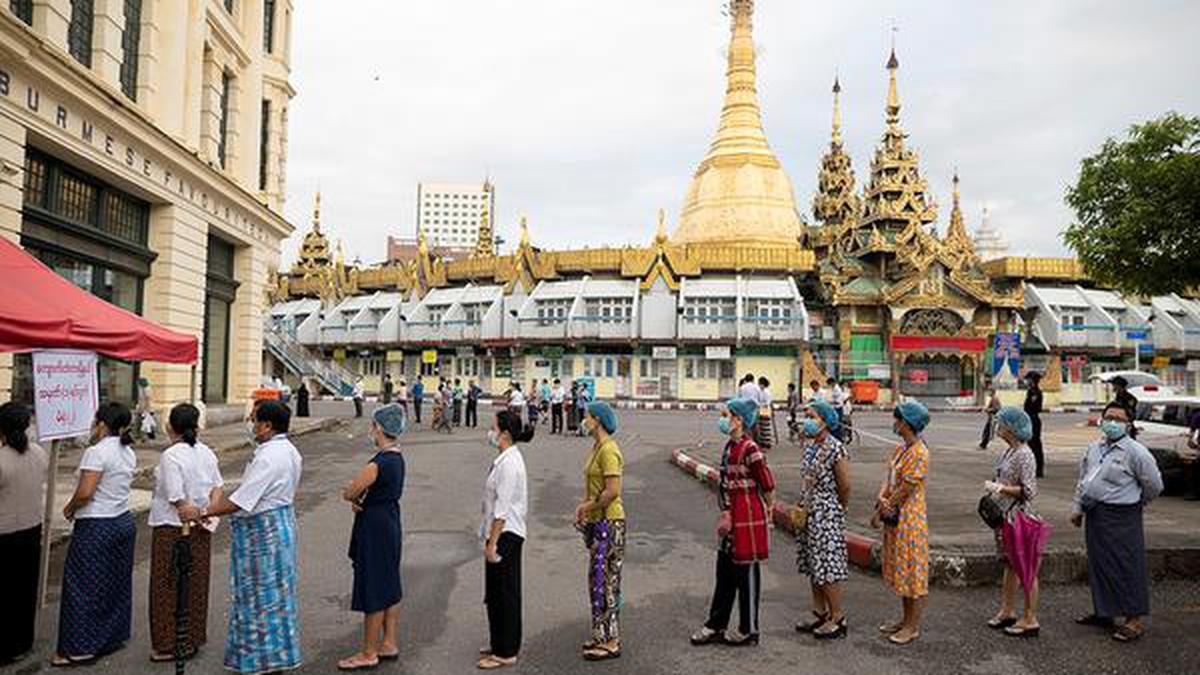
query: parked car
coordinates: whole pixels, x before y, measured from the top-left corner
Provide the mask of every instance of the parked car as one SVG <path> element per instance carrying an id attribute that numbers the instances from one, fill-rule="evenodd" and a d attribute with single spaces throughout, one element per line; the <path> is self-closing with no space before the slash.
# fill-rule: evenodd
<path id="1" fill-rule="evenodd" d="M 1155 398 L 1139 402 L 1135 424 L 1138 430 L 1138 440 L 1150 449 L 1162 473 L 1167 493 L 1179 493 L 1186 490 L 1186 472 L 1192 470 L 1200 455 L 1188 446 L 1190 434 L 1189 421 L 1194 413 L 1200 409 L 1200 397 L 1170 396 Z"/>
<path id="2" fill-rule="evenodd" d="M 1128 382 L 1129 392 L 1140 400 L 1174 396 L 1178 393 L 1172 388 L 1164 384 L 1162 380 L 1154 374 L 1135 370 L 1112 371 L 1096 374 L 1089 379 L 1093 382 L 1099 382 L 1111 386 L 1111 381 L 1118 376 L 1123 377 Z"/>

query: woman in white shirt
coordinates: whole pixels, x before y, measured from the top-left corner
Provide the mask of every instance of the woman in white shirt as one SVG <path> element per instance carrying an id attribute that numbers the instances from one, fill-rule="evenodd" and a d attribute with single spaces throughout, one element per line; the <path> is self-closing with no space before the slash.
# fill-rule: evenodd
<path id="1" fill-rule="evenodd" d="M 207 614 L 211 556 L 211 529 L 216 521 L 210 520 L 184 533 L 183 522 L 195 519 L 198 513 L 222 494 L 223 482 L 215 453 L 197 439 L 200 413 L 196 406 L 183 402 L 172 409 L 168 421 L 168 431 L 172 444 L 163 452 L 155 472 L 155 484 L 148 522 L 152 530 L 151 571 L 149 591 L 152 661 L 169 661 L 174 659 L 176 624 L 177 573 L 173 553 L 177 541 L 183 536 L 189 537 L 192 559 L 189 588 L 189 634 L 183 652 L 190 656 L 206 641 Z"/>
<path id="2" fill-rule="evenodd" d="M 488 670 L 515 665 L 521 642 L 521 553 L 526 534 L 527 495 L 526 467 L 517 443 L 532 440 L 533 428 L 523 425 L 519 412 L 504 410 L 496 414 L 494 425 L 488 436 L 489 445 L 499 453 L 492 464 L 484 489 L 480 535 L 485 542 L 485 601 L 489 623 L 490 641 L 487 647 L 482 648 L 478 668 Z"/>
<path id="3" fill-rule="evenodd" d="M 29 441 L 27 434 L 31 416 L 27 406 L 11 401 L 0 405 L 0 575 L 7 587 L 5 630 L 0 631 L 0 666 L 13 661 L 32 650 L 38 599 L 42 522 L 42 511 L 48 455 L 38 445 Z"/>
<path id="4" fill-rule="evenodd" d="M 130 447 L 132 416 L 128 406 L 118 402 L 109 402 L 99 406 L 91 433 L 95 443 L 84 452 L 79 466 L 77 487 L 63 510 L 63 516 L 74 524 L 63 572 L 57 653 L 52 663 L 57 666 L 77 665 L 90 662 L 123 646 L 131 637 L 132 583 L 136 527 L 129 509 L 130 488 L 136 464 L 136 456 Z"/>

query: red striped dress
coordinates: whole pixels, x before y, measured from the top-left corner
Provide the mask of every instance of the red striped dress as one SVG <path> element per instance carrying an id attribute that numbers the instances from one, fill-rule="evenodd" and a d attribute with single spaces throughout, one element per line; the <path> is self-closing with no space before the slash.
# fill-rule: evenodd
<path id="1" fill-rule="evenodd" d="M 731 547 L 731 555 L 735 563 L 747 564 L 767 560 L 769 551 L 769 533 L 768 524 L 770 515 L 767 511 L 764 495 L 775 490 L 775 482 L 763 452 L 749 435 L 745 435 L 738 441 L 729 440 L 723 453 L 720 474 L 719 504 L 722 510 L 730 512 L 733 528 L 728 542 Z"/>

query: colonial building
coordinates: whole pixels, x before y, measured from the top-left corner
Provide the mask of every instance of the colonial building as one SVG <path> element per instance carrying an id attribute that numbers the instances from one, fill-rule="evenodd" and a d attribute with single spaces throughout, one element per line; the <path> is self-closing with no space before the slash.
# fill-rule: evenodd
<path id="1" fill-rule="evenodd" d="M 1042 284 L 1088 285 L 1074 260 L 1006 258 L 983 264 L 961 210 L 957 175 L 944 237 L 937 234 L 938 209 L 901 124 L 897 55 L 888 58 L 882 135 L 861 191 L 844 145 L 838 84 L 835 80 L 830 148 L 820 162 L 811 226 L 801 217 L 790 180 L 767 140 L 758 103 L 751 0 L 730 2 L 731 28 L 724 103 L 714 140 L 693 175 L 673 234 L 660 211 L 656 238 L 646 246 L 552 251 L 538 249 L 526 223 L 514 253 L 498 257 L 486 235 L 472 257 L 447 261 L 420 238 L 414 260 L 368 269 L 349 267 L 332 253 L 317 224 L 306 237 L 297 266 L 277 278 L 268 333 L 271 368 L 312 375 L 334 390 L 361 374 L 371 390 L 385 371 L 398 378 L 449 376 L 482 381 L 484 388 L 501 393 L 511 382 L 556 377 L 593 382 L 601 397 L 708 400 L 729 396 L 743 374 L 767 375 L 780 398 L 787 383 L 834 376 L 873 384 L 881 401 L 904 395 L 972 403 L 996 371 L 992 352 L 998 336 L 1022 336 L 1031 353 L 1024 366 L 1062 371 L 1056 330 L 1061 317 L 1037 298 Z M 1103 370 L 1120 366 L 1134 355 L 1119 338 L 1121 321 L 1108 320 Z M 1182 298 L 1170 300 L 1182 326 L 1200 306 Z M 1192 345 L 1184 328 L 1172 363 L 1179 367 Z"/>
<path id="2" fill-rule="evenodd" d="M 0 7 L 0 234 L 14 240 L 71 281 L 121 307 L 201 339 L 201 359 L 195 392 L 189 391 L 191 375 L 187 367 L 102 360 L 100 389 L 105 399 L 133 401 L 136 377 L 149 379 L 159 405 L 196 397 L 212 404 L 242 401 L 260 382 L 266 285 L 278 263 L 280 243 L 293 229 L 282 216 L 287 158 L 287 113 L 290 100 L 291 0 L 108 0 L 13 0 Z M 28 355 L 0 360 L 0 398 L 31 396 Z"/>

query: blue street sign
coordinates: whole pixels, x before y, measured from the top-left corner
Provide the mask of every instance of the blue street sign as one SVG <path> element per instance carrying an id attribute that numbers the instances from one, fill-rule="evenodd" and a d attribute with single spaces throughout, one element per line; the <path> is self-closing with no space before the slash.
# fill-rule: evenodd
<path id="1" fill-rule="evenodd" d="M 1126 331 L 1126 338 L 1130 340 L 1140 341 L 1145 340 L 1149 337 L 1146 331 Z"/>
<path id="2" fill-rule="evenodd" d="M 1140 343 L 1138 346 L 1139 352 L 1144 353 L 1154 353 L 1154 345 L 1149 343 Z"/>

